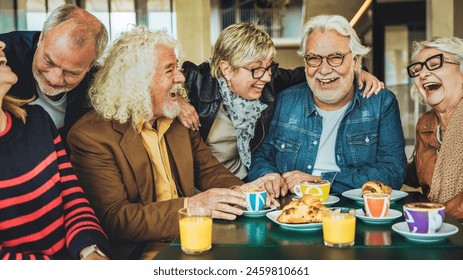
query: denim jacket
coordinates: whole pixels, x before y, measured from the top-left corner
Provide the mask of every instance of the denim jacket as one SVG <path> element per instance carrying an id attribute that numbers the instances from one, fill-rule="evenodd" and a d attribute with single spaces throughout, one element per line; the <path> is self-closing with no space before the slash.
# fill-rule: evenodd
<path id="1" fill-rule="evenodd" d="M 393 93 L 386 89 L 367 99 L 363 97 L 354 80 L 355 91 L 352 102 L 348 106 L 339 126 L 335 147 L 335 160 L 341 172 L 322 172 L 322 178 L 331 182 L 331 193 L 339 193 L 351 189 L 360 188 L 367 180 L 377 180 L 388 184 L 394 189 L 398 189 L 402 186 L 406 164 L 405 144 L 397 99 Z M 297 170 L 311 174 L 317 157 L 318 149 L 322 128 L 322 117 L 317 113 L 313 99 L 313 94 L 307 83 L 301 83 L 282 92 L 277 101 L 276 108 L 270 127 L 270 131 L 263 144 L 253 156 L 250 171 L 248 175 L 250 181 L 269 173 L 277 173 L 282 174 L 289 171 Z"/>

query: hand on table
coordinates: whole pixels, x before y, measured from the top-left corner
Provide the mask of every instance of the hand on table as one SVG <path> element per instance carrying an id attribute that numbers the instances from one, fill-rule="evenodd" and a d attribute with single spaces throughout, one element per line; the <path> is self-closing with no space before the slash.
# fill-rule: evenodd
<path id="1" fill-rule="evenodd" d="M 274 198 L 279 198 L 281 194 L 281 196 L 285 196 L 288 192 L 288 188 L 285 182 L 279 173 L 269 173 L 261 177 L 262 179 L 267 180 L 263 185 L 265 189 L 269 195 L 270 196 Z"/>
<path id="2" fill-rule="evenodd" d="M 248 189 L 258 188 L 267 191 L 266 206 L 274 205 L 279 208 L 280 204 L 275 198 L 279 196 L 280 190 L 280 186 L 275 186 L 277 181 L 279 182 L 281 177 L 278 173 L 271 173 L 263 176 L 253 181 L 234 188 L 236 190 L 244 191 Z M 286 189 L 285 195 L 287 191 Z"/>
<path id="3" fill-rule="evenodd" d="M 234 207 L 233 205 L 237 205 L 246 208 L 246 204 L 245 197 L 241 190 L 236 189 L 218 188 L 214 188 L 200 193 L 188 198 L 187 207 L 206 207 L 212 209 L 212 218 L 215 218 L 229 220 L 234 220 L 238 216 L 243 214 L 243 210 L 238 207 Z"/>
<path id="4" fill-rule="evenodd" d="M 322 180 L 320 176 L 314 176 L 310 174 L 302 172 L 298 170 L 294 170 L 294 171 L 287 172 L 283 174 L 282 175 L 283 178 L 290 192 L 294 193 L 293 187 L 297 185 L 304 181 L 315 181 Z"/>

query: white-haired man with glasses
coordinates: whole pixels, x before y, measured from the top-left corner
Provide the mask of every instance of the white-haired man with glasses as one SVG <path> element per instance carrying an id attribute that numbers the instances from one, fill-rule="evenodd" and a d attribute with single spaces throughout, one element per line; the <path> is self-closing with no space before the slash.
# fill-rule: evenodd
<path id="1" fill-rule="evenodd" d="M 402 185 L 406 163 L 404 148 L 405 144 L 401 123 L 397 99 L 393 93 L 386 89 L 366 100 L 358 86 L 357 79 L 361 66 L 362 57 L 369 52 L 369 48 L 363 46 L 355 32 L 346 19 L 340 16 L 324 15 L 314 17 L 305 24 L 299 53 L 304 59 L 307 82 L 292 87 L 282 92 L 278 99 L 268 135 L 259 149 L 253 156 L 249 176 L 250 180 L 273 173 L 275 180 L 283 179 L 292 193 L 293 187 L 303 181 L 324 180 L 331 181 L 331 193 L 341 193 L 347 190 L 361 187 L 366 181 L 377 180 L 389 185 L 398 190 Z"/>

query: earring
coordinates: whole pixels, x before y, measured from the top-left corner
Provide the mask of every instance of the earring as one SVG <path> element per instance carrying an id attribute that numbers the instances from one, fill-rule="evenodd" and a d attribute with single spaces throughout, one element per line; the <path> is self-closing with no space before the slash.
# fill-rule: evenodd
<path id="1" fill-rule="evenodd" d="M 231 80 L 227 79 L 226 78 L 227 83 L 227 87 L 230 88 L 232 84 L 231 85 Z"/>

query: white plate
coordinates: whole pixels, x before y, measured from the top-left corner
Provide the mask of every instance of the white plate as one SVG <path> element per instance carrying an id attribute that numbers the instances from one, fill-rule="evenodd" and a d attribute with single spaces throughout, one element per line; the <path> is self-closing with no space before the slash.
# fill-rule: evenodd
<path id="1" fill-rule="evenodd" d="M 323 205 L 328 206 L 330 206 L 338 202 L 340 199 L 339 197 L 331 195 L 330 194 L 327 200 L 328 201 L 323 202 Z M 302 197 L 297 196 L 293 196 L 292 200 L 294 201 L 299 199 Z"/>
<path id="2" fill-rule="evenodd" d="M 345 197 L 353 200 L 360 203 L 363 203 L 363 198 L 361 189 L 360 188 L 358 189 L 354 189 L 343 192 L 342 195 Z M 391 197 L 391 202 L 393 202 L 405 197 L 409 194 L 408 193 L 401 191 L 396 190 L 392 190 Z"/>
<path id="3" fill-rule="evenodd" d="M 295 224 L 287 224 L 278 222 L 277 219 L 280 214 L 283 210 L 277 210 L 267 213 L 266 215 L 271 221 L 281 226 L 282 228 L 295 231 L 311 231 L 320 230 L 322 227 L 322 223 L 315 223 Z"/>
<path id="4" fill-rule="evenodd" d="M 265 209 L 258 211 L 251 211 L 243 210 L 243 216 L 250 217 L 261 217 L 265 215 L 267 213 L 275 210 L 277 207 L 273 205 L 271 205 L 270 208 Z"/>
<path id="5" fill-rule="evenodd" d="M 406 222 L 400 222 L 393 225 L 392 228 L 394 231 L 403 236 L 407 239 L 412 241 L 424 243 L 428 243 L 442 241 L 447 237 L 457 233 L 459 229 L 455 226 L 447 223 L 443 223 L 441 229 L 437 232 L 433 234 L 414 233 L 410 232 L 410 231 Z"/>
<path id="6" fill-rule="evenodd" d="M 393 209 L 389 209 L 388 214 L 386 217 L 379 218 L 366 216 L 363 209 L 357 209 L 356 212 L 356 217 L 360 219 L 364 222 L 370 224 L 386 224 L 392 222 L 393 220 L 402 216 L 402 214 L 400 211 Z"/>

